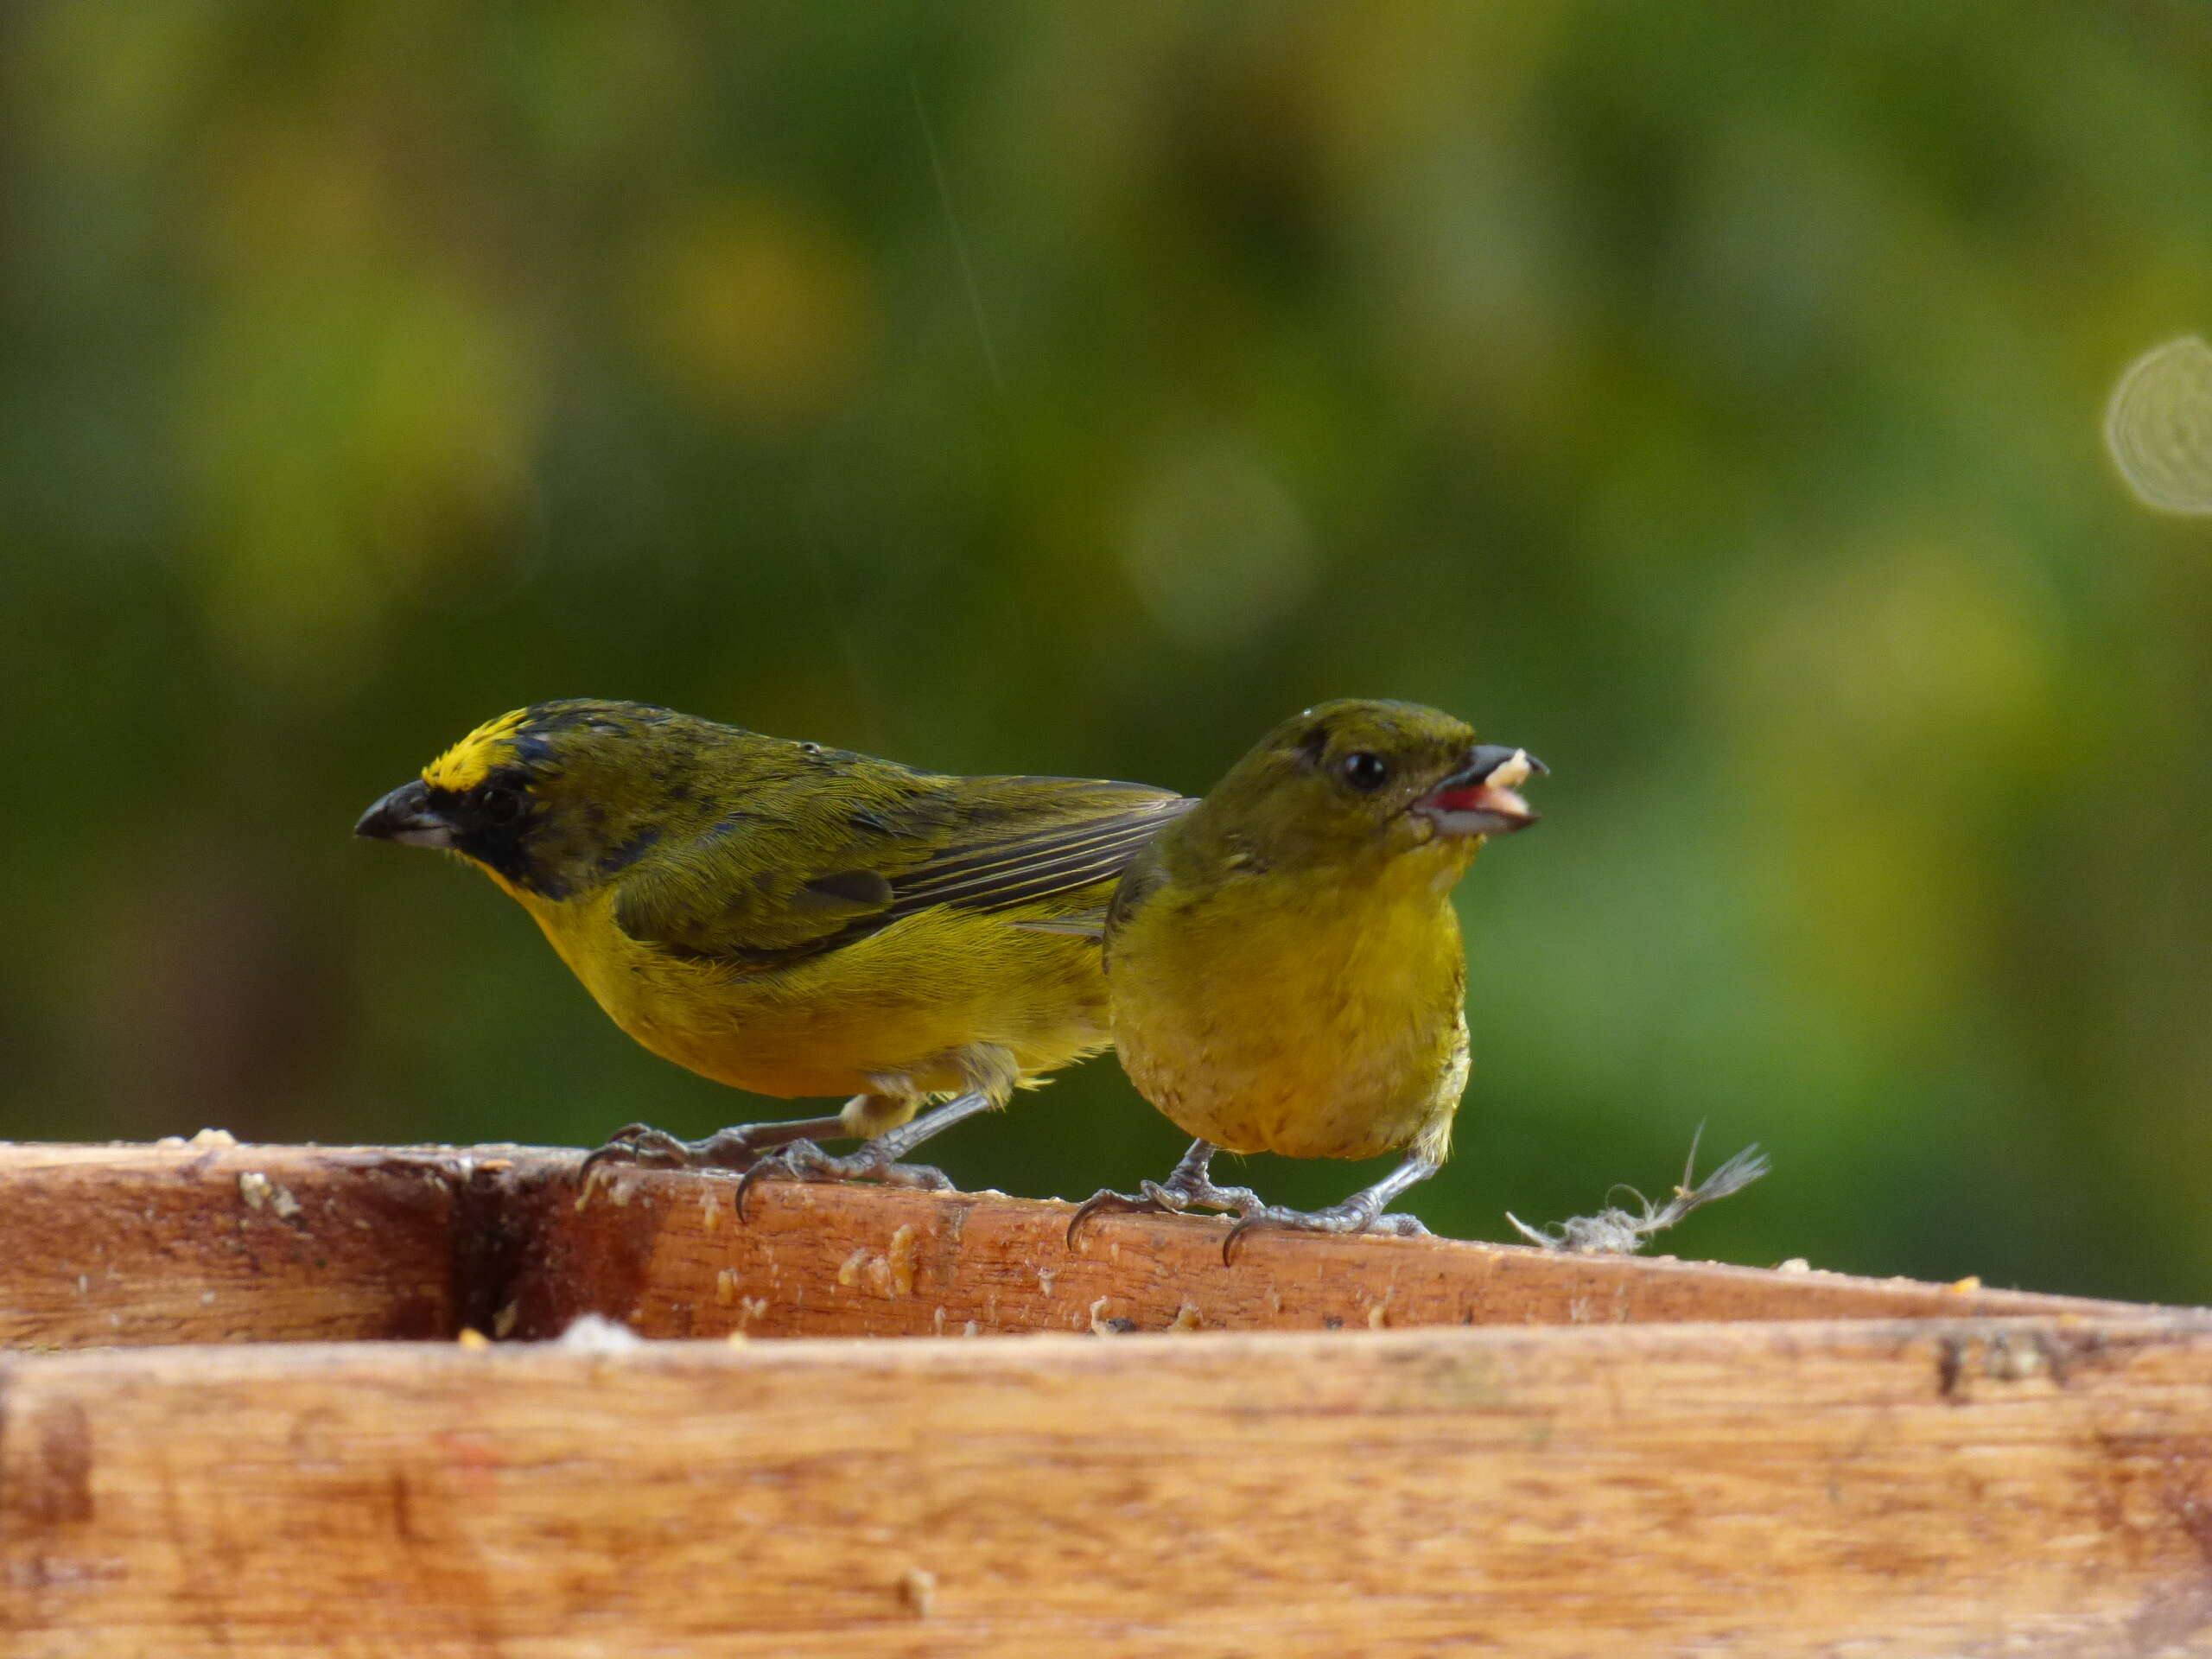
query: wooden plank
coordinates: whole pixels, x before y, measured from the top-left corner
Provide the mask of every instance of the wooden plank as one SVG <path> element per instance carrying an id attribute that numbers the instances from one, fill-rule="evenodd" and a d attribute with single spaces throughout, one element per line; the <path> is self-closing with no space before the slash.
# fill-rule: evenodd
<path id="1" fill-rule="evenodd" d="M 449 1336 L 460 1319 L 455 1279 L 456 1230 L 473 1179 L 465 1154 L 215 1145 L 163 1147 L 0 1146 L 0 1344 L 16 1346 Z"/>
<path id="2" fill-rule="evenodd" d="M 1070 1205 L 998 1196 L 762 1183 L 749 1194 L 747 1223 L 736 1221 L 729 1179 L 687 1173 L 615 1170 L 580 1190 L 577 1153 L 519 1148 L 101 1147 L 0 1147 L 0 1342 L 16 1346 L 448 1336 L 465 1324 L 500 1337 L 550 1337 L 582 1312 L 602 1312 L 650 1336 L 945 1335 L 1090 1330 L 1093 1325 L 1254 1331 L 1344 1327 L 2050 1314 L 2132 1316 L 2142 1309 L 2075 1299 L 1671 1261 L 1564 1256 L 1522 1245 L 1254 1234 L 1224 1267 L 1217 1220 L 1103 1217 L 1074 1253 L 1064 1242 Z"/>
<path id="3" fill-rule="evenodd" d="M 552 1336 L 579 1312 L 601 1312 L 649 1336 L 941 1334 L 1084 1331 L 1109 1320 L 1150 1331 L 1176 1326 L 1238 1331 L 1466 1325 L 2070 1314 L 2127 1317 L 2146 1311 L 2129 1304 L 1813 1272 L 1790 1273 L 1661 1259 L 1572 1256 L 1529 1247 L 1459 1241 L 1255 1233 L 1241 1241 L 1233 1265 L 1221 1260 L 1224 1222 L 1207 1217 L 1100 1217 L 1072 1252 L 1065 1239 L 1071 1205 L 972 1195 L 762 1182 L 747 1193 L 747 1222 L 735 1221 L 728 1182 L 688 1173 L 627 1170 L 595 1180 L 588 1198 L 549 1171 L 518 1172 L 514 1215 L 535 1204 L 537 1218 L 512 1224 L 532 1240 L 509 1321 L 516 1335 Z"/>
<path id="4" fill-rule="evenodd" d="M 1432 1653 L 2107 1656 L 2212 1651 L 2212 1330 L 2202 1321 L 2051 1319 L 877 1343 L 660 1344 L 606 1355 L 550 1345 L 371 1344 L 130 1351 L 0 1362 L 0 1620 L 11 1655 L 369 1655 L 572 1659 L 597 1654 L 1141 1656 Z"/>

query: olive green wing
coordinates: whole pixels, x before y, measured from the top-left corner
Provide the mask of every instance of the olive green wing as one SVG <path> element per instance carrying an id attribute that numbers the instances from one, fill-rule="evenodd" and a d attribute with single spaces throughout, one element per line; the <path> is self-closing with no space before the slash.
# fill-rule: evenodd
<path id="1" fill-rule="evenodd" d="M 781 804 L 758 803 L 737 823 L 718 823 L 682 845 L 661 849 L 623 877 L 613 914 L 625 933 L 679 954 L 753 966 L 779 966 L 830 950 L 935 906 L 1049 915 L 1099 906 L 1130 858 L 1192 802 L 1147 786 L 1095 780 L 1010 778 L 926 780 L 932 787 L 874 791 L 864 800 L 843 791 L 832 806 L 817 793 Z"/>
<path id="2" fill-rule="evenodd" d="M 982 912 L 1032 911 L 1033 920 L 1079 919 L 1099 912 L 1128 862 L 1169 823 L 1196 804 L 1196 801 L 1142 786 L 1077 780 L 1020 779 L 976 782 L 1007 784 L 1036 791 L 1024 813 L 970 823 L 970 834 L 893 880 L 893 900 L 883 915 L 886 922 L 939 905 Z M 1066 803 L 1054 800 L 1050 785 L 1065 785 L 1074 796 Z M 1033 827 L 1026 818 L 1065 814 Z"/>

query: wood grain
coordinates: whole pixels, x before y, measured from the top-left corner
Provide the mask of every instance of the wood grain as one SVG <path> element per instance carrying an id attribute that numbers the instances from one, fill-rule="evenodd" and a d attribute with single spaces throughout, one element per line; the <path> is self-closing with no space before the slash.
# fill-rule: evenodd
<path id="1" fill-rule="evenodd" d="M 599 1311 L 651 1336 L 934 1334 L 1084 1332 L 1103 1322 L 1242 1331 L 1397 1326 L 2072 1313 L 2131 1316 L 2145 1311 L 2132 1305 L 1814 1272 L 1789 1273 L 1662 1259 L 1573 1256 L 1526 1247 L 1458 1241 L 1255 1233 L 1241 1242 L 1233 1266 L 1221 1260 L 1224 1222 L 1204 1217 L 1116 1217 L 1096 1220 L 1075 1251 L 1065 1243 L 1071 1205 L 977 1195 L 781 1184 L 751 1189 L 746 1224 L 735 1222 L 726 1182 L 693 1175 L 630 1171 L 595 1179 L 588 1200 L 556 1177 L 538 1186 L 539 1220 L 524 1224 L 538 1268 L 518 1289 L 516 1333 L 551 1336 L 578 1312 Z"/>
<path id="2" fill-rule="evenodd" d="M 472 1181 L 470 1160 L 449 1151 L 182 1146 L 177 1147 L 0 1146 L 0 1344 L 16 1346 L 450 1336 L 459 1319 L 456 1236 Z"/>
<path id="3" fill-rule="evenodd" d="M 66 1351 L 0 1357 L 0 1653 L 35 1656 L 359 1655 L 957 1654 L 2104 1655 L 2212 1652 L 2212 1316 L 2019 1294 L 1441 1241 L 1258 1236 L 1226 1267 L 1215 1221 L 1112 1217 L 1070 1251 L 1065 1204 L 857 1188 L 760 1185 L 741 1224 L 726 1179 L 625 1169 L 580 1184 L 577 1154 L 518 1148 L 208 1147 L 0 1147 L 0 1340 Z M 649 1335 L 788 1337 L 587 1350 L 560 1342 L 302 1341 L 324 1338 L 551 1337 L 591 1311 Z"/>
<path id="4" fill-rule="evenodd" d="M 1255 1234 L 1224 1267 L 1219 1222 L 1198 1218 L 1102 1217 L 1076 1252 L 1064 1243 L 1070 1205 L 976 1195 L 774 1183 L 753 1188 L 745 1224 L 735 1218 L 729 1179 L 684 1173 L 619 1170 L 579 1186 L 576 1153 L 516 1148 L 0 1147 L 0 1344 L 74 1347 L 150 1343 L 444 1337 L 467 1325 L 499 1337 L 551 1337 L 582 1312 L 601 1312 L 656 1337 L 995 1334 L 1117 1327 L 1260 1331 L 1394 1326 L 2056 1314 L 2133 1317 L 2142 1309 L 2058 1297 L 1660 1260 L 1570 1257 L 1524 1247 L 1453 1242 Z"/>
<path id="5" fill-rule="evenodd" d="M 0 1364 L 0 1622 L 11 1656 L 385 1655 L 579 1659 L 587 1655 L 1600 1655 L 2107 1656 L 2207 1652 L 2212 1632 L 2212 1331 L 2198 1321 L 2061 1318 L 884 1343 L 662 1344 L 601 1356 L 547 1344 L 238 1347 L 16 1357 Z"/>

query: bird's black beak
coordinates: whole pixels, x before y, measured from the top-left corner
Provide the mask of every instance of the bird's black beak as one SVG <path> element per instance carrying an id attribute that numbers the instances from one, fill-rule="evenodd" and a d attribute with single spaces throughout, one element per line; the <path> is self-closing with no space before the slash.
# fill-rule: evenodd
<path id="1" fill-rule="evenodd" d="M 1548 773 L 1542 762 L 1521 749 L 1496 745 L 1481 745 L 1470 751 L 1468 761 L 1413 806 L 1431 819 L 1440 834 L 1457 836 L 1511 834 L 1536 822 L 1538 816 L 1516 791 L 1531 776 Z"/>
<path id="2" fill-rule="evenodd" d="M 429 787 L 418 779 L 398 786 L 373 804 L 359 820 L 353 830 L 357 836 L 449 850 L 454 845 L 452 827 L 433 809 Z"/>

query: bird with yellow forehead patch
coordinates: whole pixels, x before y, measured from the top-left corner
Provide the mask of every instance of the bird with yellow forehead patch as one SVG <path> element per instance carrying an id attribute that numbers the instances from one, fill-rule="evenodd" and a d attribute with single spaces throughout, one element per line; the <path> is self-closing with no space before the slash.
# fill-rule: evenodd
<path id="1" fill-rule="evenodd" d="M 633 1124 L 593 1155 L 653 1164 L 714 1166 L 809 1179 L 869 1178 L 917 1185 L 949 1185 L 940 1172 L 902 1160 L 921 1141 L 1109 1043 L 1097 944 L 1061 926 L 1065 918 L 1097 911 L 1135 851 L 1192 803 L 1164 789 L 1107 780 L 940 775 L 810 742 L 785 741 L 641 703 L 571 699 L 519 709 L 484 724 L 373 805 L 355 828 L 361 836 L 445 850 L 478 866 L 527 911 L 569 968 L 620 1027 L 652 1052 L 730 1086 L 777 1096 L 850 1096 L 835 1116 L 732 1127 L 695 1144 Z M 830 1157 L 817 1139 L 864 1138 L 850 1156 Z"/>
<path id="2" fill-rule="evenodd" d="M 1414 1216 L 1385 1212 L 1392 1199 L 1440 1167 L 1469 1071 L 1465 954 L 1451 893 L 1486 837 L 1517 832 L 1536 818 L 1516 789 L 1543 766 L 1519 748 L 1480 743 L 1466 723 L 1435 709 L 1405 702 L 1346 700 L 1321 704 L 1278 725 L 1202 801 L 1136 854 L 1103 925 L 1114 1039 L 1122 1065 L 1141 1093 L 1196 1141 L 1166 1182 L 1144 1182 L 1140 1196 L 1100 1192 L 1076 1211 L 1069 1241 L 1100 1211 L 1211 1209 L 1238 1212 L 1223 1249 L 1255 1226 L 1407 1234 L 1426 1230 Z M 1217 1186 L 1208 1172 L 1216 1150 L 1362 1160 L 1402 1149 L 1408 1156 L 1394 1173 L 1341 1204 L 1312 1212 L 1268 1205 L 1249 1188 Z"/>

